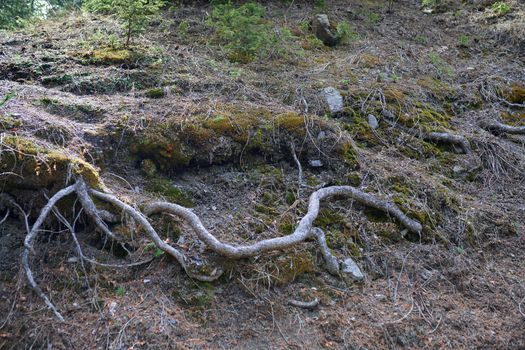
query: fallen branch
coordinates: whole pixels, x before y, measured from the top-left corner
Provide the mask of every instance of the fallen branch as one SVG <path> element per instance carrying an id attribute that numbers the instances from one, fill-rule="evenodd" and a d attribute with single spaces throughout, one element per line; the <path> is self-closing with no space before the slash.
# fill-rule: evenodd
<path id="1" fill-rule="evenodd" d="M 518 134 L 525 135 L 525 126 L 514 126 L 502 123 L 498 121 L 483 121 L 481 124 L 482 127 L 487 130 L 495 134 L 507 133 L 508 134 Z"/>

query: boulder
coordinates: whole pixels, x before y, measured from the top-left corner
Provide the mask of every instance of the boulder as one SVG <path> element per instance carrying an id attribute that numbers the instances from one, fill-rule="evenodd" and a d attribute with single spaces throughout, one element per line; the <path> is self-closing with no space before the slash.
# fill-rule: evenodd
<path id="1" fill-rule="evenodd" d="M 312 29 L 316 37 L 320 40 L 327 46 L 331 47 L 337 45 L 338 41 L 337 35 L 335 30 L 330 24 L 327 14 L 319 14 L 313 19 L 312 24 Z"/>
<path id="2" fill-rule="evenodd" d="M 338 90 L 332 87 L 327 87 L 322 90 L 321 94 L 323 99 L 328 107 L 330 113 L 335 114 L 342 112 L 344 107 L 342 94 L 340 94 Z"/>
<path id="3" fill-rule="evenodd" d="M 342 262 L 341 267 L 341 271 L 344 273 L 348 274 L 353 280 L 358 281 L 362 281 L 365 277 L 363 273 L 359 267 L 352 258 L 347 258 Z"/>

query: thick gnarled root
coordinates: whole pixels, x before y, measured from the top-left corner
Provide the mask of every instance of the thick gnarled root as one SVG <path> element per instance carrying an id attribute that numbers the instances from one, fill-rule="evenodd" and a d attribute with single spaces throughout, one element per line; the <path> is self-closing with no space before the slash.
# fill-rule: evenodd
<path id="1" fill-rule="evenodd" d="M 501 134 L 512 134 L 525 135 L 525 126 L 514 126 L 502 123 L 498 121 L 483 121 L 481 124 L 482 127 L 488 131 L 496 135 Z"/>
<path id="2" fill-rule="evenodd" d="M 327 245 L 324 233 L 321 229 L 312 226 L 319 213 L 320 201 L 335 196 L 347 196 L 364 205 L 378 209 L 394 217 L 410 232 L 418 233 L 422 232 L 422 225 L 417 221 L 406 216 L 395 204 L 383 201 L 352 186 L 333 186 L 320 189 L 310 195 L 307 213 L 300 221 L 294 232 L 287 236 L 271 238 L 249 245 L 234 245 L 220 241 L 206 229 L 198 216 L 189 209 L 176 204 L 165 202 L 155 202 L 147 205 L 144 211 L 145 215 L 137 209 L 125 203 L 113 195 L 89 188 L 81 177 L 76 183 L 61 190 L 49 199 L 32 228 L 28 232 L 24 243 L 25 247 L 22 256 L 22 265 L 25 271 L 29 284 L 61 321 L 65 320 L 35 281 L 30 266 L 30 255 L 33 250 L 33 245 L 40 228 L 49 214 L 53 212 L 70 229 L 80 259 L 93 263 L 97 263 L 83 254 L 72 225 L 68 224 L 55 207 L 59 200 L 74 193 L 77 195 L 84 211 L 107 236 L 115 237 L 105 222 L 115 219 L 113 215 L 97 208 L 91 197 L 107 202 L 120 209 L 142 227 L 157 247 L 176 259 L 190 277 L 202 281 L 213 281 L 220 277 L 224 271 L 218 268 L 213 270 L 211 274 L 203 274 L 199 272 L 198 264 L 195 264 L 178 249 L 162 240 L 149 221 L 147 216 L 159 213 L 166 213 L 182 218 L 191 226 L 197 237 L 216 253 L 231 259 L 238 259 L 252 257 L 271 251 L 286 249 L 312 238 L 317 240 L 328 271 L 335 275 L 339 274 L 340 268 L 340 262 L 331 252 Z M 134 263 L 126 266 L 134 266 L 141 263 Z M 111 267 L 116 265 L 100 264 Z"/>

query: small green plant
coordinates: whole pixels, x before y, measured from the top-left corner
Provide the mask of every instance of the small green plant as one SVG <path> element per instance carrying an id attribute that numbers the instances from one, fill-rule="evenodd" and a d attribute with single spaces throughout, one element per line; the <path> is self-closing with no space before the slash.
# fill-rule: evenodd
<path id="1" fill-rule="evenodd" d="M 429 42 L 429 38 L 427 36 L 423 35 L 419 35 L 415 37 L 415 42 L 421 45 L 427 45 Z"/>
<path id="2" fill-rule="evenodd" d="M 431 53 L 430 56 L 431 63 L 436 69 L 440 74 L 445 75 L 449 77 L 453 77 L 455 74 L 453 67 L 446 62 L 442 57 L 435 53 Z"/>
<path id="3" fill-rule="evenodd" d="M 366 16 L 366 22 L 371 25 L 377 25 L 381 20 L 381 16 L 378 14 L 374 12 L 368 12 Z"/>
<path id="4" fill-rule="evenodd" d="M 509 5 L 504 2 L 500 1 L 496 1 L 498 2 L 493 3 L 491 7 L 491 8 L 498 16 L 502 16 L 506 14 L 510 11 L 510 9 Z"/>
<path id="5" fill-rule="evenodd" d="M 144 251 L 146 252 L 154 249 L 153 254 L 154 257 L 159 257 L 165 254 L 165 252 L 161 249 L 156 247 L 155 243 L 151 242 L 152 243 L 149 243 L 145 246 Z"/>
<path id="6" fill-rule="evenodd" d="M 10 90 L 0 101 L 0 108 L 4 106 L 7 102 L 16 96 L 16 91 L 14 90 Z"/>
<path id="7" fill-rule="evenodd" d="M 120 286 L 115 289 L 115 294 L 118 296 L 124 296 L 126 292 L 125 288 L 121 286 Z"/>
<path id="8" fill-rule="evenodd" d="M 341 22 L 337 24 L 336 31 L 336 37 L 338 42 L 344 44 L 358 39 L 358 34 L 354 31 L 352 29 L 348 23 L 344 22 Z"/>
<path id="9" fill-rule="evenodd" d="M 254 59 L 268 56 L 277 40 L 277 39 L 270 26 L 263 18 L 265 11 L 263 7 L 256 3 L 250 2 L 237 7 L 229 3 L 214 6 L 211 13 L 207 19 L 207 23 L 214 28 L 218 39 L 224 44 L 231 61 L 245 63 L 252 61 Z"/>
<path id="10" fill-rule="evenodd" d="M 422 0 L 422 7 L 430 9 L 433 9 L 437 7 L 437 0 Z"/>
<path id="11" fill-rule="evenodd" d="M 458 45 L 461 47 L 465 47 L 465 48 L 469 46 L 470 42 L 470 38 L 469 37 L 465 35 L 461 35 L 458 39 Z"/>
<path id="12" fill-rule="evenodd" d="M 324 10 L 326 8 L 326 4 L 325 0 L 315 0 L 314 3 L 314 5 L 315 9 L 320 10 Z"/>
<path id="13" fill-rule="evenodd" d="M 456 252 L 459 254 L 465 254 L 465 249 L 462 247 L 458 246 L 457 248 L 456 246 Z"/>
<path id="14" fill-rule="evenodd" d="M 87 0 L 84 5 L 84 8 L 91 12 L 97 13 L 116 14 L 125 29 L 125 46 L 129 48 L 132 38 L 143 32 L 146 28 L 149 22 L 154 15 L 158 14 L 160 10 L 164 5 L 164 0 Z"/>
<path id="15" fill-rule="evenodd" d="M 184 20 L 180 22 L 178 26 L 178 32 L 181 37 L 186 37 L 190 26 L 189 27 L 189 22 L 186 20 Z"/>

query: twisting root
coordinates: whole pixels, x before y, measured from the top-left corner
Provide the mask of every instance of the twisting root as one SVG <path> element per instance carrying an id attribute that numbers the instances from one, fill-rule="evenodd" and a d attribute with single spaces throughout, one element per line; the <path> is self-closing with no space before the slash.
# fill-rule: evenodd
<path id="1" fill-rule="evenodd" d="M 220 241 L 211 234 L 203 225 L 199 217 L 190 210 L 177 204 L 162 202 L 153 202 L 144 209 L 146 216 L 162 212 L 178 216 L 186 220 L 193 229 L 198 237 L 214 251 L 228 258 L 237 259 L 251 257 L 270 251 L 287 248 L 304 241 L 309 238 L 314 238 L 318 241 L 321 252 L 325 261 L 327 270 L 331 273 L 337 275 L 340 269 L 339 260 L 329 251 L 324 233 L 321 229 L 312 226 L 318 215 L 321 200 L 338 195 L 349 196 L 360 203 L 383 211 L 395 217 L 405 227 L 411 232 L 418 233 L 422 231 L 422 226 L 418 221 L 410 219 L 394 204 L 380 200 L 351 186 L 333 186 L 320 189 L 312 193 L 309 200 L 308 211 L 300 221 L 295 231 L 287 236 L 273 238 L 261 241 L 251 245 L 235 246 Z M 113 237 L 90 196 L 90 194 L 113 205 L 132 217 L 137 223 L 141 225 L 157 247 L 175 258 L 190 277 L 202 281 L 214 281 L 224 273 L 221 269 L 216 269 L 210 274 L 204 275 L 198 273 L 198 266 L 177 249 L 161 239 L 144 214 L 110 194 L 104 193 L 87 187 L 84 180 L 80 178 L 75 184 L 63 189 L 50 198 L 42 210 L 37 220 L 26 237 L 22 257 L 22 264 L 25 270 L 30 285 L 60 320 L 65 320 L 36 283 L 29 265 L 29 257 L 32 250 L 35 237 L 44 221 L 53 209 L 60 220 L 64 222 L 70 231 L 76 246 L 80 259 L 99 264 L 95 261 L 86 257 L 83 253 L 73 228 L 58 212 L 55 207 L 56 203 L 62 198 L 72 193 L 76 193 L 84 210 L 108 235 Z M 112 266 L 108 264 L 100 264 L 106 266 Z"/>
<path id="2" fill-rule="evenodd" d="M 293 233 L 287 236 L 268 239 L 250 245 L 238 246 L 234 246 L 220 241 L 209 232 L 203 225 L 198 216 L 188 209 L 176 204 L 164 202 L 155 202 L 148 205 L 144 211 L 146 215 L 151 215 L 155 213 L 166 212 L 185 219 L 193 229 L 199 238 L 214 251 L 228 258 L 236 259 L 252 257 L 269 251 L 288 248 L 303 241 L 315 235 L 319 240 L 324 241 L 324 235 L 318 234 L 319 230 L 314 230 L 312 226 L 319 213 L 320 200 L 337 195 L 346 195 L 363 204 L 383 211 L 393 216 L 397 219 L 411 232 L 418 233 L 422 231 L 422 226 L 418 221 L 408 218 L 395 204 L 382 201 L 369 194 L 363 192 L 351 186 L 333 186 L 320 189 L 312 193 L 309 200 L 308 212 L 300 221 L 297 227 Z M 328 260 L 326 264 L 332 264 Z"/>
<path id="3" fill-rule="evenodd" d="M 76 186 L 76 192 L 79 200 L 85 212 L 89 217 L 93 219 L 96 225 L 108 236 L 116 240 L 117 240 L 116 236 L 114 235 L 103 220 L 100 214 L 101 212 L 96 207 L 89 195 L 88 192 L 87 186 L 83 180 L 78 180 Z"/>
<path id="4" fill-rule="evenodd" d="M 495 134 L 507 133 L 508 134 L 516 134 L 525 135 L 525 126 L 514 126 L 502 123 L 498 121 L 483 121 L 481 124 L 482 127 L 487 130 Z"/>
<path id="5" fill-rule="evenodd" d="M 91 189 L 90 193 L 96 197 L 112 204 L 121 209 L 131 216 L 135 221 L 141 225 L 157 247 L 170 255 L 176 259 L 190 277 L 202 281 L 214 281 L 222 275 L 223 270 L 217 270 L 210 276 L 198 274 L 192 271 L 192 266 L 188 264 L 185 256 L 178 250 L 162 240 L 144 215 L 137 210 L 112 195 L 104 193 Z"/>
<path id="6" fill-rule="evenodd" d="M 22 265 L 25 271 L 29 283 L 33 290 L 43 299 L 46 304 L 53 312 L 60 321 L 64 322 L 64 318 L 58 311 L 47 296 L 37 284 L 34 279 L 30 266 L 29 261 L 30 254 L 33 250 L 33 243 L 40 227 L 55 205 L 60 199 L 74 192 L 76 188 L 76 185 L 72 185 L 59 191 L 49 199 L 48 203 L 44 207 L 35 223 L 27 235 L 24 242 L 24 250 L 22 254 Z"/>

